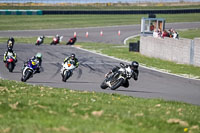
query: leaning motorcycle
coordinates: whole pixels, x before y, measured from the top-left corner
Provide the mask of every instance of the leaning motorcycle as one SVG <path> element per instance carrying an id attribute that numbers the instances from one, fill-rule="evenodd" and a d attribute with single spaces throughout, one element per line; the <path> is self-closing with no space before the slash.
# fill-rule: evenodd
<path id="1" fill-rule="evenodd" d="M 13 72 L 15 65 L 15 58 L 12 56 L 7 56 L 5 66 L 6 64 L 6 66 L 9 71 L 9 72 Z"/>
<path id="2" fill-rule="evenodd" d="M 44 37 L 38 37 L 37 41 L 36 41 L 35 45 L 39 46 L 40 45 L 44 42 L 44 38 L 46 37 L 42 36 Z"/>
<path id="3" fill-rule="evenodd" d="M 53 40 L 50 44 L 50 45 L 54 45 L 59 44 L 62 40 L 63 36 L 62 36 L 58 38 L 54 37 Z"/>
<path id="4" fill-rule="evenodd" d="M 111 90 L 115 90 L 121 86 L 122 84 L 123 86 L 124 81 L 131 78 L 131 72 L 132 74 L 130 67 L 125 67 L 123 63 L 120 63 L 121 67 L 118 71 L 110 74 L 106 76 L 106 78 L 103 82 L 100 87 L 103 89 L 105 89 L 109 87 Z"/>
<path id="5" fill-rule="evenodd" d="M 60 72 L 62 77 L 62 81 L 66 82 L 69 78 L 70 77 L 72 76 L 73 72 L 73 71 L 76 67 L 71 63 L 66 63 L 68 62 L 64 63 L 62 68 Z"/>
<path id="6" fill-rule="evenodd" d="M 26 82 L 29 78 L 31 78 L 36 71 L 36 70 L 38 66 L 38 65 L 35 61 L 31 61 L 31 60 L 26 63 L 28 64 L 24 64 L 24 67 L 22 69 L 22 76 L 21 80 L 22 82 Z"/>

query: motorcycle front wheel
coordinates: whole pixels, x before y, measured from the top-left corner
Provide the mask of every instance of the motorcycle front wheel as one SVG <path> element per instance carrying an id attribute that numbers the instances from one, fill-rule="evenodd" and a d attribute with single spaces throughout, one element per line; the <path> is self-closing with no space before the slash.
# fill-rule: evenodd
<path id="1" fill-rule="evenodd" d="M 9 72 L 13 72 L 14 66 L 14 64 L 12 63 L 8 63 L 8 68 Z"/>
<path id="2" fill-rule="evenodd" d="M 63 77 L 63 81 L 66 82 L 66 81 L 71 75 L 71 71 L 67 71 Z"/>
<path id="3" fill-rule="evenodd" d="M 32 72 L 28 71 L 26 71 L 24 78 L 21 79 L 22 82 L 25 82 L 29 79 L 32 74 Z"/>
<path id="4" fill-rule="evenodd" d="M 108 87 L 106 83 L 105 84 L 106 80 L 104 80 L 100 86 L 102 89 L 106 89 Z"/>

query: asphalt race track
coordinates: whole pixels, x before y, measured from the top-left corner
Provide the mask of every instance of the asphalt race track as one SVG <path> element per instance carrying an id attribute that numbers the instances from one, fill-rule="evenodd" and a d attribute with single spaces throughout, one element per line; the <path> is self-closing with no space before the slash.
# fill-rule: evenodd
<path id="1" fill-rule="evenodd" d="M 121 87 L 117 90 L 113 91 L 109 89 L 105 90 L 100 89 L 100 84 L 104 79 L 104 75 L 116 65 L 118 65 L 121 61 L 108 57 L 107 57 L 74 47 L 57 45 L 58 46 L 43 45 L 39 46 L 23 44 L 16 44 L 14 48 L 18 56 L 18 61 L 13 73 L 9 73 L 2 61 L 3 59 L 3 55 L 6 50 L 6 44 L 1 44 L 0 47 L 0 77 L 11 80 L 15 80 L 20 81 L 21 77 L 21 69 L 24 61 L 25 61 L 36 53 L 40 51 L 43 55 L 43 63 L 42 65 L 44 69 L 41 73 L 35 74 L 32 78 L 27 81 L 27 83 L 45 85 L 54 87 L 67 88 L 75 90 L 88 91 L 92 91 L 110 93 L 117 93 L 126 95 L 131 96 L 149 98 L 163 98 L 161 99 L 180 101 L 193 104 L 200 105 L 200 81 L 196 80 L 188 79 L 180 77 L 162 73 L 152 70 L 140 67 L 140 73 L 138 81 L 130 80 L 130 88 L 125 88 Z M 65 38 L 72 36 L 74 32 L 77 32 L 78 41 L 99 42 L 111 43 L 116 44 L 122 44 L 124 39 L 130 36 L 135 35 L 140 33 L 139 28 L 140 30 L 140 25 L 133 25 L 131 26 L 120 26 L 101 28 L 102 27 L 94 28 L 86 28 L 53 30 L 15 31 L 4 31 L 0 32 L 0 37 L 17 36 L 38 36 L 42 34 L 51 36 L 57 34 L 64 35 Z M 68 56 L 72 53 L 75 53 L 78 58 L 80 62 L 79 68 L 75 70 L 73 76 L 65 83 L 61 81 L 60 68 L 61 70 L 61 64 L 66 56 Z M 192 23 L 183 23 L 167 24 L 167 28 L 174 27 L 172 28 L 178 29 L 195 28 L 200 27 L 200 22 L 190 24 Z M 85 33 L 87 30 L 89 33 L 89 37 L 85 39 Z M 102 36 L 99 35 L 100 30 L 104 30 L 104 35 Z M 121 31 L 121 35 L 119 37 L 117 34 L 118 29 Z"/>

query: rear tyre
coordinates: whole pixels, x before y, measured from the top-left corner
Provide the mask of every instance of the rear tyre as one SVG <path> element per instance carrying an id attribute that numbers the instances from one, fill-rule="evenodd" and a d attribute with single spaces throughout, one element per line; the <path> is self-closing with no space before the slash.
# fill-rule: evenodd
<path id="1" fill-rule="evenodd" d="M 115 81 L 116 82 L 111 88 L 111 90 L 115 90 L 121 86 L 121 85 L 124 81 L 124 79 L 120 78 L 122 79 L 117 79 L 119 80 Z"/>

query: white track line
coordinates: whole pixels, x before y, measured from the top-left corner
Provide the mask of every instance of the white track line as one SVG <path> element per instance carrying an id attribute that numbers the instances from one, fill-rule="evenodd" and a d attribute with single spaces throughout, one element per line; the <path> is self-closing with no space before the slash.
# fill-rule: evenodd
<path id="1" fill-rule="evenodd" d="M 192 77 L 188 77 L 180 75 L 167 72 L 164 72 L 168 70 L 163 71 L 165 70 L 160 70 L 156 68 L 152 68 L 144 66 L 145 65 L 140 64 L 140 67 L 142 67 L 146 69 L 155 71 L 166 74 L 182 78 L 186 79 L 190 79 L 198 81 L 200 81 L 200 79 L 197 79 Z M 100 53 L 98 53 L 94 51 L 89 51 L 89 50 L 74 46 L 71 47 L 73 47 L 81 50 L 95 54 L 106 57 L 116 60 L 128 63 L 132 63 L 130 61 L 124 60 L 114 57 L 110 56 Z"/>

